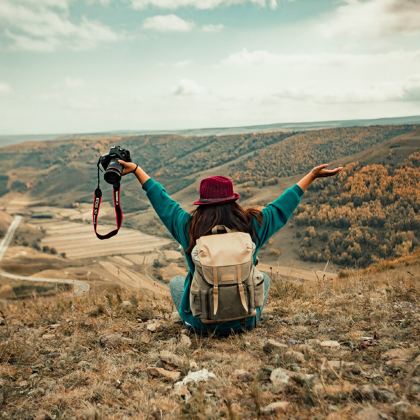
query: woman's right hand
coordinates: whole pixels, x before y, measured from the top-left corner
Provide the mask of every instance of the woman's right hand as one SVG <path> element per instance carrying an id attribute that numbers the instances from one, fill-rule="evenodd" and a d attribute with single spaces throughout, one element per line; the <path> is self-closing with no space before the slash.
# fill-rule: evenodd
<path id="1" fill-rule="evenodd" d="M 127 162 L 122 160 L 118 160 L 118 161 L 123 167 L 124 168 L 123 171 L 121 175 L 123 176 L 130 173 L 133 173 L 138 165 L 136 163 L 132 162 Z"/>
<path id="2" fill-rule="evenodd" d="M 338 167 L 334 169 L 326 169 L 326 167 L 330 165 L 326 164 L 323 164 L 315 167 L 300 180 L 296 183 L 304 192 L 308 188 L 315 179 L 323 177 L 328 177 L 333 176 L 340 172 L 344 167 Z"/>
<path id="3" fill-rule="evenodd" d="M 344 167 L 339 167 L 332 169 L 325 169 L 330 165 L 328 164 L 322 164 L 320 165 L 315 167 L 311 170 L 310 174 L 312 175 L 313 179 L 324 177 L 328 177 L 333 176 L 340 172 L 343 168 Z"/>

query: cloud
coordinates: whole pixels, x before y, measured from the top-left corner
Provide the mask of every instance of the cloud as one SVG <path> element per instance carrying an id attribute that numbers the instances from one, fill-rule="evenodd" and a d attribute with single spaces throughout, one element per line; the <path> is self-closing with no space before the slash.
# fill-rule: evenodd
<path id="1" fill-rule="evenodd" d="M 82 17 L 76 22 L 72 19 L 68 10 L 69 0 L 0 0 L 0 23 L 4 28 L 4 34 L 9 42 L 9 47 L 13 49 L 35 51 L 54 51 L 62 48 L 76 50 L 93 48 L 100 43 L 117 41 L 121 36 L 102 23 Z"/>
<path id="2" fill-rule="evenodd" d="M 298 65 L 302 65 L 310 63 L 315 64 L 323 64 L 340 63 L 345 56 L 337 54 L 287 54 L 275 53 L 264 50 L 258 50 L 250 51 L 245 48 L 240 51 L 233 53 L 221 61 L 223 65 L 229 65 L 241 66 L 248 65 L 255 65 L 270 64 L 289 65 L 293 64 Z"/>
<path id="3" fill-rule="evenodd" d="M 177 82 L 177 83 L 172 90 L 172 93 L 176 96 L 193 96 L 201 94 L 205 92 L 205 89 L 196 82 L 192 80 L 188 79 L 182 79 Z"/>
<path id="4" fill-rule="evenodd" d="M 420 31 L 420 1 L 416 0 L 370 0 L 366 1 L 358 0 L 343 0 L 343 4 L 336 9 L 332 14 L 328 15 L 325 21 L 321 23 L 321 29 L 324 34 L 332 37 L 338 35 L 361 37 L 368 36 L 377 36 L 392 35 L 397 33 L 408 34 Z"/>
<path id="5" fill-rule="evenodd" d="M 192 7 L 203 10 L 216 8 L 222 6 L 230 6 L 250 3 L 262 7 L 268 7 L 272 9 L 277 9 L 277 0 L 131 0 L 132 8 L 140 10 L 151 6 L 163 9 L 169 9 L 174 10 L 183 7 Z"/>
<path id="6" fill-rule="evenodd" d="M 190 21 L 187 21 L 173 14 L 167 15 L 158 15 L 145 19 L 143 26 L 144 29 L 161 32 L 188 32 L 194 27 L 194 23 Z"/>
<path id="7" fill-rule="evenodd" d="M 78 78 L 67 77 L 64 81 L 64 86 L 68 88 L 77 88 L 85 86 L 86 84 L 84 80 Z"/>
<path id="8" fill-rule="evenodd" d="M 402 92 L 400 96 L 400 100 L 408 102 L 420 102 L 420 75 L 416 75 L 409 79 L 403 84 L 402 88 Z"/>
<path id="9" fill-rule="evenodd" d="M 364 65 L 371 63 L 401 62 L 408 63 L 414 61 L 420 61 L 420 50 L 408 51 L 391 51 L 386 53 L 368 54 L 321 53 L 287 54 L 273 52 L 265 50 L 258 50 L 250 51 L 245 48 L 240 51 L 231 54 L 221 61 L 221 65 L 236 66 L 256 66 L 267 65 L 290 66 L 333 66 Z"/>
<path id="10" fill-rule="evenodd" d="M 11 93 L 12 91 L 12 89 L 10 85 L 6 83 L 2 82 L 0 82 L 0 95 L 5 94 Z"/>
<path id="11" fill-rule="evenodd" d="M 212 32 L 210 33 L 220 32 L 224 29 L 224 25 L 222 24 L 206 24 L 208 25 L 203 25 L 201 29 L 205 32 Z"/>
<path id="12" fill-rule="evenodd" d="M 300 86 L 293 88 L 287 87 L 278 91 L 266 99 L 269 101 L 275 100 L 290 99 L 300 101 L 310 101 L 323 104 L 338 104 L 388 102 L 420 102 L 420 76 L 414 76 L 404 81 L 400 82 L 378 83 L 351 89 L 343 87 L 338 88 L 313 85 Z"/>
<path id="13" fill-rule="evenodd" d="M 174 66 L 178 68 L 184 68 L 190 66 L 193 62 L 193 60 L 187 59 L 183 60 L 180 60 L 173 63 Z"/>

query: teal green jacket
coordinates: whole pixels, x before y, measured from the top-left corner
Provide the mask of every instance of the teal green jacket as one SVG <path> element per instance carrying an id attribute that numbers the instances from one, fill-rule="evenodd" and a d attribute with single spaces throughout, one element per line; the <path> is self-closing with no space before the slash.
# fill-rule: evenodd
<path id="1" fill-rule="evenodd" d="M 187 212 L 173 199 L 169 195 L 161 184 L 150 177 L 143 186 L 152 205 L 161 220 L 176 241 L 182 246 L 189 270 L 184 285 L 184 290 L 179 311 L 180 316 L 184 323 L 198 331 L 205 332 L 212 330 L 219 332 L 248 329 L 254 328 L 261 315 L 261 308 L 257 308 L 257 315 L 246 320 L 245 325 L 239 321 L 232 321 L 212 326 L 205 325 L 191 313 L 189 299 L 189 293 L 191 282 L 195 267 L 191 257 L 185 250 L 189 247 L 189 237 L 188 232 L 191 215 Z M 284 226 L 298 205 L 303 194 L 303 190 L 296 184 L 286 190 L 275 200 L 267 205 L 262 211 L 262 221 L 261 225 L 254 217 L 253 224 L 255 235 L 254 241 L 256 245 L 254 256 L 254 264 L 256 261 L 258 252 L 265 243 L 280 229 Z"/>

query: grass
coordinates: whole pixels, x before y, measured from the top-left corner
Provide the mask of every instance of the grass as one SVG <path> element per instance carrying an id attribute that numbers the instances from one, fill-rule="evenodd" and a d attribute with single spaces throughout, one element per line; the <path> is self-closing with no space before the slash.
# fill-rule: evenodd
<path id="1" fill-rule="evenodd" d="M 372 406 L 392 418 L 418 418 L 419 387 L 418 294 L 416 281 L 410 275 L 392 271 L 370 276 L 356 272 L 342 279 L 301 284 L 280 278 L 273 279 L 269 302 L 264 319 L 256 329 L 248 333 L 222 338 L 200 337 L 185 330 L 181 324 L 170 320 L 172 309 L 169 300 L 157 300 L 153 295 L 118 289 L 93 291 L 87 296 L 75 297 L 66 292 L 53 297 L 38 297 L 9 301 L 2 308 L 0 315 L 4 320 L 0 328 L 0 418 L 9 419 L 35 418 L 54 419 L 81 418 L 89 419 L 118 418 L 250 419 L 271 417 L 349 419 L 364 407 Z M 186 398 L 176 394 L 173 383 L 148 375 L 147 367 L 163 365 L 159 355 L 162 350 L 171 351 L 184 361 L 177 369 L 183 378 L 190 370 L 207 369 L 216 375 L 216 379 L 188 386 Z M 283 368 L 295 373 L 283 390 L 276 390 L 269 378 L 274 368 Z M 288 345 L 287 351 L 266 353 L 262 347 L 267 339 L 274 339 Z M 290 403 L 285 413 L 267 414 L 263 408 L 274 401 L 286 401 Z M 162 327 L 155 332 L 147 330 L 148 320 L 159 320 Z M 323 340 L 337 340 L 340 344 L 339 349 L 320 346 Z M 192 345 L 188 348 L 179 343 L 183 334 L 189 335 Z M 247 380 L 238 379 L 234 372 L 239 369 L 249 372 Z"/>

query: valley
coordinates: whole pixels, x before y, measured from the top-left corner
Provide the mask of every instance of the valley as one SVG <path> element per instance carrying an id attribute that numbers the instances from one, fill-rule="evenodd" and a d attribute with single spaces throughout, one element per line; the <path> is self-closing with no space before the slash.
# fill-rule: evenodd
<path id="1" fill-rule="evenodd" d="M 200 179 L 215 173 L 233 177 L 243 206 L 264 206 L 297 181 L 305 171 L 327 158 L 332 165 L 345 165 L 345 173 L 336 180 L 316 183 L 303 197 L 297 212 L 283 229 L 273 237 L 259 255 L 265 270 L 287 277 L 316 280 L 324 276 L 332 278 L 342 270 L 361 265 L 353 257 L 368 255 L 364 250 L 372 246 L 367 238 L 358 247 L 347 250 L 346 238 L 337 254 L 333 253 L 330 237 L 346 236 L 347 225 L 340 226 L 332 219 L 323 219 L 321 231 L 311 232 L 321 222 L 310 219 L 316 214 L 325 214 L 326 201 L 335 206 L 329 195 L 340 196 L 341 183 L 347 190 L 356 170 L 368 174 L 369 165 L 383 165 L 390 174 L 397 170 L 400 178 L 394 184 L 405 183 L 408 202 L 397 186 L 392 200 L 404 208 L 418 205 L 419 197 L 414 193 L 419 183 L 418 161 L 414 152 L 420 147 L 420 128 L 414 125 L 325 128 L 299 132 L 262 132 L 215 136 L 143 135 L 75 137 L 71 139 L 11 145 L 0 149 L 0 160 L 4 168 L 4 192 L 0 199 L 0 211 L 5 222 L 0 228 L 4 232 L 14 214 L 23 215 L 24 222 L 17 231 L 3 265 L 12 274 L 54 278 L 65 277 L 131 287 L 155 287 L 158 292 L 162 283 L 167 283 L 173 275 L 185 273 L 183 257 L 175 243 L 157 218 L 139 184 L 132 178 L 122 179 L 122 205 L 125 215 L 121 232 L 110 240 L 100 241 L 95 237 L 91 224 L 91 195 L 95 185 L 95 160 L 115 142 L 130 149 L 135 160 L 140 157 L 139 161 L 189 212 L 196 197 Z M 401 232 L 381 255 L 402 256 L 417 249 L 416 222 L 410 224 L 404 222 L 399 228 Z M 104 197 L 99 220 L 99 232 L 114 229 L 115 217 L 110 198 L 110 187 L 102 182 Z M 359 197 L 361 208 L 372 205 L 375 199 L 372 194 Z M 402 177 L 408 169 L 412 172 L 410 190 Z M 411 242 L 394 252 L 405 234 Z M 393 227 L 388 225 L 374 231 L 385 235 Z M 356 216 L 352 223 L 352 229 L 363 229 Z M 343 207 L 344 194 L 337 202 Z M 168 258 L 170 252 L 176 253 L 176 257 Z M 23 158 L 31 154 L 31 161 Z M 379 261 L 376 257 L 367 261 Z M 397 207 L 394 212 L 401 214 Z"/>

